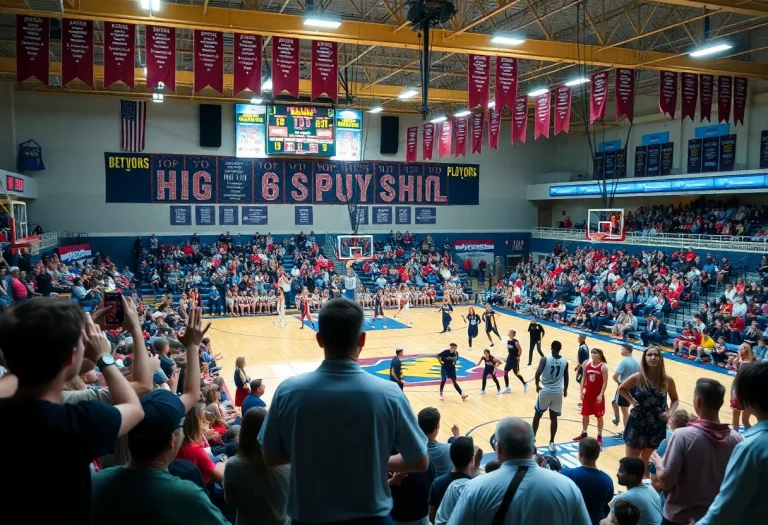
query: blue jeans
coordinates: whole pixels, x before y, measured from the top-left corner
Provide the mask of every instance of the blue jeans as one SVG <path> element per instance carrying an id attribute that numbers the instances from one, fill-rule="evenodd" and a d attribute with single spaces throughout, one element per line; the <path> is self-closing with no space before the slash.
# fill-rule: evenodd
<path id="1" fill-rule="evenodd" d="M 211 311 L 212 314 L 222 314 L 223 312 L 223 307 L 221 298 L 217 298 L 219 299 L 210 299 L 210 303 Z"/>

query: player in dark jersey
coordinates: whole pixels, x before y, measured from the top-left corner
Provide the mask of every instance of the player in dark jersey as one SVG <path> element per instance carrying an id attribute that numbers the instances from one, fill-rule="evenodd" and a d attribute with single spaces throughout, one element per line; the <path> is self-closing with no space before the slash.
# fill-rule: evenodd
<path id="1" fill-rule="evenodd" d="M 522 353 L 522 349 L 520 344 L 516 337 L 516 331 L 511 329 L 508 333 L 508 340 L 507 345 L 508 355 L 504 369 L 504 374 L 505 388 L 500 393 L 502 394 L 511 392 L 509 385 L 509 372 L 512 371 L 516 377 L 523 383 L 524 392 L 528 392 L 528 384 L 519 373 L 520 359 Z"/>
<path id="2" fill-rule="evenodd" d="M 490 375 L 497 388 L 497 395 L 501 395 L 501 387 L 495 375 L 496 368 L 503 362 L 501 360 L 491 355 L 490 350 L 486 349 L 477 364 L 477 365 L 484 364 L 484 371 L 483 373 L 481 390 L 479 394 L 484 396 L 486 387 L 486 377 Z"/>
<path id="3" fill-rule="evenodd" d="M 462 316 L 464 320 L 467 324 L 468 338 L 468 342 L 469 350 L 471 351 L 473 339 L 478 336 L 478 326 L 481 320 L 480 316 L 475 313 L 474 308 L 470 306 L 469 308 L 469 312 L 466 317 Z"/>
<path id="4" fill-rule="evenodd" d="M 450 343 L 450 348 L 443 351 L 436 356 L 441 366 L 441 376 L 440 393 L 439 398 L 443 401 L 443 390 L 447 379 L 451 379 L 454 387 L 464 401 L 469 395 L 464 393 L 458 384 L 456 374 L 456 365 L 459 355 L 457 351 L 457 345 L 454 343 Z"/>
<path id="5" fill-rule="evenodd" d="M 375 329 L 375 322 L 378 317 L 381 317 L 383 322 L 383 329 L 387 330 L 386 321 L 386 317 L 384 313 L 383 307 L 384 303 L 383 291 L 380 287 L 376 293 L 374 297 L 373 306 L 373 323 Z"/>
<path id="6" fill-rule="evenodd" d="M 442 303 L 439 310 L 442 314 L 442 321 L 443 329 L 441 333 L 445 333 L 451 331 L 450 324 L 452 320 L 451 314 L 450 314 L 453 310 L 450 299 L 447 295 L 444 295 Z"/>
<path id="7" fill-rule="evenodd" d="M 490 304 L 486 304 L 486 309 L 482 317 L 485 324 L 485 330 L 491 346 L 492 348 L 494 345 L 491 335 L 491 332 L 495 333 L 501 342 L 501 338 L 498 329 L 496 325 L 495 317 L 496 313 L 492 308 Z"/>
<path id="8" fill-rule="evenodd" d="M 390 367 L 390 380 L 398 384 L 398 385 L 402 391 L 404 387 L 401 359 L 403 352 L 403 348 L 399 346 L 396 350 L 396 356 L 392 359 Z"/>
<path id="9" fill-rule="evenodd" d="M 586 336 L 581 333 L 578 337 L 578 341 L 579 345 L 577 355 L 577 364 L 574 370 L 576 371 L 576 380 L 580 385 L 583 373 L 583 365 L 590 357 L 590 351 L 588 346 L 586 343 Z"/>

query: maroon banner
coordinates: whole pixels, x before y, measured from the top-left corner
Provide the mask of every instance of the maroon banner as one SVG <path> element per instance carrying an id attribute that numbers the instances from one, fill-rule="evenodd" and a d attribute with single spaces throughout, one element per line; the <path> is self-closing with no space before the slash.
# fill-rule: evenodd
<path id="1" fill-rule="evenodd" d="M 536 139 L 540 136 L 549 137 L 550 119 L 550 92 L 549 91 L 535 98 L 535 118 L 534 139 Z"/>
<path id="2" fill-rule="evenodd" d="M 431 123 L 426 123 L 428 124 L 424 124 L 422 134 L 422 155 L 424 161 L 428 160 L 432 160 L 435 134 L 435 125 Z"/>
<path id="3" fill-rule="evenodd" d="M 527 122 L 528 114 L 528 104 L 527 95 L 521 95 L 516 98 L 514 111 L 512 117 L 512 130 L 511 143 L 514 144 L 518 142 L 526 143 Z"/>
<path id="4" fill-rule="evenodd" d="M 481 153 L 482 147 L 483 130 L 485 121 L 485 111 L 474 113 L 470 118 L 471 149 L 471 153 Z"/>
<path id="5" fill-rule="evenodd" d="M 300 55 L 300 43 L 299 39 L 282 37 L 273 37 L 272 42 L 272 69 L 273 97 L 285 93 L 290 95 L 295 98 L 299 98 L 299 77 Z"/>
<path id="6" fill-rule="evenodd" d="M 456 118 L 456 138 L 455 157 L 464 156 L 466 155 L 466 143 L 468 128 L 468 118 L 466 117 Z"/>
<path id="7" fill-rule="evenodd" d="M 515 103 L 517 96 L 518 64 L 518 59 L 514 58 L 498 56 L 496 57 L 495 98 L 495 108 L 501 111 L 505 106 L 512 110 L 515 108 Z"/>
<path id="8" fill-rule="evenodd" d="M 490 56 L 470 54 L 468 61 L 468 108 L 473 109 L 479 106 L 484 110 L 487 108 L 489 100 L 490 80 Z"/>
<path id="9" fill-rule="evenodd" d="M 675 116 L 678 90 L 678 85 L 677 72 L 665 71 L 660 71 L 659 94 L 659 108 L 662 114 L 670 115 L 668 116 L 674 120 Z"/>
<path id="10" fill-rule="evenodd" d="M 605 116 L 608 90 L 608 71 L 603 71 L 590 76 L 590 125 L 599 120 L 603 120 Z"/>
<path id="11" fill-rule="evenodd" d="M 75 79 L 79 79 L 88 86 L 93 87 L 93 73 L 94 69 L 93 62 L 94 55 L 93 46 L 93 22 L 88 20 L 81 20 L 65 18 L 61 22 L 62 39 L 61 50 L 62 72 L 62 84 L 65 85 Z"/>
<path id="12" fill-rule="evenodd" d="M 635 71 L 631 69 L 617 69 L 615 76 L 615 112 L 617 120 L 623 116 L 625 116 L 629 122 L 633 122 L 634 114 L 635 82 Z"/>
<path id="13" fill-rule="evenodd" d="M 700 96 L 700 123 L 705 119 L 709 122 L 711 122 L 711 109 L 713 100 L 714 86 L 714 76 L 706 74 L 699 74 L 700 90 L 699 88 Z"/>
<path id="14" fill-rule="evenodd" d="M 224 57 L 224 36 L 222 32 L 194 30 L 194 92 L 196 93 L 208 86 L 220 93 L 223 93 Z"/>
<path id="15" fill-rule="evenodd" d="M 312 101 L 322 97 L 330 99 L 337 103 L 338 97 L 338 44 L 334 42 L 328 42 L 313 40 L 312 45 L 311 95 Z M 414 150 L 414 162 L 415 160 L 415 148 Z"/>
<path id="16" fill-rule="evenodd" d="M 414 126 L 415 127 L 408 127 L 406 137 L 406 162 L 417 162 L 418 131 L 418 127 Z"/>
<path id="17" fill-rule="evenodd" d="M 718 123 L 730 121 L 732 86 L 732 77 L 728 76 L 718 76 Z"/>
<path id="18" fill-rule="evenodd" d="M 438 125 L 439 135 L 438 154 L 439 158 L 450 155 L 452 139 L 452 124 L 451 120 L 446 120 Z"/>
<path id="19" fill-rule="evenodd" d="M 17 15 L 16 20 L 17 35 L 16 46 L 17 82 L 22 82 L 31 77 L 35 77 L 45 85 L 49 85 L 50 28 L 50 18 Z"/>
<path id="20" fill-rule="evenodd" d="M 748 92 L 748 80 L 743 77 L 735 77 L 734 80 L 733 92 L 734 90 L 733 101 L 734 124 L 742 124 L 743 126 Z"/>
<path id="21" fill-rule="evenodd" d="M 693 73 L 682 73 L 681 78 L 681 121 L 688 117 L 694 122 L 698 93 L 698 75 Z"/>
<path id="22" fill-rule="evenodd" d="M 568 133 L 570 125 L 572 90 L 570 86 L 560 86 L 556 89 L 555 96 L 554 134 L 557 135 L 561 132 Z"/>
<path id="23" fill-rule="evenodd" d="M 489 110 L 488 121 L 489 119 L 488 143 L 489 149 L 498 149 L 501 119 L 501 110 L 493 108 Z"/>
<path id="24" fill-rule="evenodd" d="M 157 26 L 146 26 L 146 33 L 147 51 L 146 56 L 147 78 L 147 89 L 155 88 L 161 82 L 170 90 L 175 91 L 175 83 L 176 61 L 175 55 L 176 45 L 176 29 L 171 27 Z"/>
<path id="25" fill-rule="evenodd" d="M 135 55 L 136 25 L 104 22 L 104 44 L 103 48 L 104 72 L 104 88 L 108 87 L 116 82 L 121 81 L 130 88 L 134 88 L 135 82 Z"/>
<path id="26" fill-rule="evenodd" d="M 261 92 L 262 48 L 262 35 L 244 34 L 234 33 L 233 55 L 233 94 L 236 95 L 246 89 L 248 89 L 258 96 Z"/>

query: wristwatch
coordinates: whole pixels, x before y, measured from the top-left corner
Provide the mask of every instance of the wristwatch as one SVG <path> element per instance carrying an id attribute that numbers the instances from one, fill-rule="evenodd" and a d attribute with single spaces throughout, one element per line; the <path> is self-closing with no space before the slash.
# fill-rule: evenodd
<path id="1" fill-rule="evenodd" d="M 103 354 L 100 358 L 96 364 L 100 368 L 98 369 L 103 369 L 111 365 L 115 365 L 115 360 L 113 356 L 108 354 Z"/>

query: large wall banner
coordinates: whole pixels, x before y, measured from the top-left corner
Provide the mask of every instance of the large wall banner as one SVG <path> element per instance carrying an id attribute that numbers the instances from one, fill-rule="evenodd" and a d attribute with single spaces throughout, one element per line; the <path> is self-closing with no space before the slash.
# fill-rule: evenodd
<path id="1" fill-rule="evenodd" d="M 215 204 L 334 204 L 355 203 L 363 205 L 477 205 L 479 201 L 479 166 L 475 164 L 441 163 L 414 163 L 371 161 L 321 161 L 282 159 L 250 159 L 202 155 L 105 153 L 106 203 Z"/>

